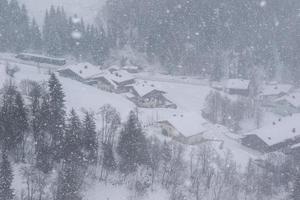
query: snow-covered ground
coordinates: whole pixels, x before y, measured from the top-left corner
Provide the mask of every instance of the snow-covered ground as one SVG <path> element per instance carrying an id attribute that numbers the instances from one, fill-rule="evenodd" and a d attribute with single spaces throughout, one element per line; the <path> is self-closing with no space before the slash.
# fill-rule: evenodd
<path id="1" fill-rule="evenodd" d="M 220 143 L 213 143 L 213 145 L 220 154 L 225 156 L 228 150 L 232 152 L 234 158 L 243 169 L 250 158 L 258 158 L 259 154 L 241 145 L 238 141 L 238 137 L 232 134 L 224 127 L 211 124 L 201 117 L 201 111 L 203 108 L 206 97 L 212 88 L 203 84 L 198 84 L 178 81 L 173 77 L 169 77 L 170 81 L 160 81 L 160 76 L 156 81 L 151 81 L 147 80 L 147 84 L 153 84 L 157 88 L 166 92 L 166 97 L 177 105 L 177 109 L 166 108 L 154 109 L 139 109 L 139 117 L 144 125 L 150 133 L 162 137 L 161 133 L 157 127 L 151 127 L 155 122 L 170 119 L 170 117 L 178 117 L 177 123 L 190 123 L 185 127 L 187 132 L 188 130 L 196 132 L 198 130 L 204 133 L 205 137 L 208 138 L 223 141 L 223 148 L 220 150 Z M 96 113 L 105 104 L 110 104 L 116 108 L 120 113 L 122 120 L 125 121 L 130 111 L 134 109 L 135 105 L 125 97 L 125 95 L 106 92 L 100 90 L 96 88 L 68 78 L 59 77 L 66 95 L 66 106 L 69 111 L 72 107 L 80 114 L 82 110 L 88 110 Z M 18 83 L 22 80 L 27 79 L 38 81 L 47 81 L 49 78 L 49 71 L 46 69 L 39 69 L 35 66 L 31 65 L 17 63 L 20 71 L 15 74 L 15 82 Z M 97 200 L 98 191 L 106 191 L 107 196 L 110 200 L 126 198 L 127 189 L 101 185 L 96 185 L 89 190 L 87 200 Z M 5 63 L 0 61 L 0 84 L 4 84 L 8 77 L 5 72 Z M 160 200 L 157 196 L 162 197 L 163 200 L 163 194 L 156 195 L 152 192 L 148 199 L 155 199 Z M 96 123 L 99 129 L 101 126 L 101 120 L 99 115 Z M 124 191 L 123 195 L 120 191 Z M 116 189 L 116 192 L 111 191 Z M 139 81 L 146 81 L 141 79 Z"/>

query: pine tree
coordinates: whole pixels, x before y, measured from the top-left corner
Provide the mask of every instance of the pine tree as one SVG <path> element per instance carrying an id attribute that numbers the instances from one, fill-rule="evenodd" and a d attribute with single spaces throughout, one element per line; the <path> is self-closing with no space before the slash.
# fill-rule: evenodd
<path id="1" fill-rule="evenodd" d="M 56 200 L 81 200 L 82 198 L 80 194 L 81 182 L 81 174 L 78 167 L 72 163 L 67 162 L 65 166 L 59 174 L 58 181 Z"/>
<path id="2" fill-rule="evenodd" d="M 39 110 L 37 110 L 32 122 L 33 128 L 35 127 L 35 129 L 33 129 L 34 133 L 34 137 L 36 145 L 35 149 L 36 155 L 36 164 L 37 168 L 45 173 L 49 173 L 53 166 L 53 161 L 52 163 L 53 158 L 50 140 L 51 136 L 50 132 L 51 128 L 49 127 L 50 117 L 50 109 L 49 98 L 47 95 L 42 97 L 42 102 Z"/>
<path id="3" fill-rule="evenodd" d="M 51 145 L 54 158 L 57 162 L 60 158 L 60 155 L 59 155 L 62 151 L 62 141 L 64 140 L 63 135 L 64 135 L 65 121 L 65 103 L 64 96 L 65 98 L 64 92 L 63 92 L 61 83 L 60 83 L 55 74 L 51 74 L 51 76 L 49 82 L 49 108 L 50 112 L 49 121 L 49 132 L 51 133 L 52 139 L 52 143 Z"/>
<path id="4" fill-rule="evenodd" d="M 125 173 L 130 173 L 136 171 L 137 167 L 140 165 L 145 165 L 149 164 L 149 155 L 147 146 L 147 142 L 141 127 L 141 125 L 137 118 L 136 114 L 132 111 L 131 110 L 129 117 L 129 118 L 121 134 L 118 145 L 117 149 L 118 153 L 119 154 L 121 159 L 120 166 L 120 170 Z"/>
<path id="5" fill-rule="evenodd" d="M 0 0 L 0 52 L 5 51 L 7 50 L 8 44 L 8 22 L 9 22 L 8 1 L 6 0 Z"/>
<path id="6" fill-rule="evenodd" d="M 22 5 L 21 8 L 20 13 L 20 17 L 19 21 L 17 25 L 17 40 L 16 51 L 19 52 L 29 48 L 30 42 L 30 34 L 29 19 L 26 7 L 24 6 L 26 5 Z"/>
<path id="7" fill-rule="evenodd" d="M 102 146 L 103 152 L 103 166 L 105 170 L 109 171 L 113 171 L 115 170 L 117 165 L 115 159 L 113 152 L 113 148 L 111 144 L 104 144 L 104 142 Z"/>
<path id="8" fill-rule="evenodd" d="M 3 153 L 2 158 L 2 160 L 0 168 L 0 199 L 7 200 L 13 200 L 14 196 L 13 194 L 13 190 L 11 187 L 13 179 L 12 167 L 11 166 L 7 156 L 6 153 Z"/>
<path id="9" fill-rule="evenodd" d="M 292 200 L 299 200 L 300 198 L 300 174 L 298 171 L 298 175 L 297 173 L 294 183 L 292 192 L 291 197 Z"/>
<path id="10" fill-rule="evenodd" d="M 18 92 L 17 91 L 15 103 L 16 105 L 16 109 L 15 124 L 15 128 L 17 128 L 18 136 L 17 141 L 20 141 L 21 146 L 19 147 L 20 149 L 20 155 L 19 155 L 23 162 L 25 158 L 25 135 L 29 128 L 28 117 L 27 109 L 25 107 L 23 99 L 20 93 Z"/>
<path id="11" fill-rule="evenodd" d="M 21 95 L 17 92 L 16 87 L 13 83 L 10 83 L 4 87 L 4 94 L 2 98 L 3 103 L 0 112 L 0 121 L 3 130 L 1 136 L 2 140 L 1 140 L 3 148 L 6 150 L 10 150 L 17 149 L 18 145 L 23 142 L 24 134 L 28 127 L 27 120 L 27 115 Z"/>
<path id="12" fill-rule="evenodd" d="M 83 163 L 83 149 L 82 140 L 84 139 L 83 135 L 82 126 L 81 122 L 75 111 L 76 110 L 71 109 L 70 115 L 67 121 L 68 121 L 66 129 L 66 134 L 63 147 L 63 157 L 64 161 L 72 163 L 81 164 Z"/>
<path id="13" fill-rule="evenodd" d="M 98 144 L 97 139 L 96 125 L 94 119 L 93 115 L 90 113 L 86 113 L 85 116 L 83 123 L 83 139 L 85 151 L 85 158 L 88 162 L 92 164 L 96 163 L 97 159 Z"/>
<path id="14" fill-rule="evenodd" d="M 30 25 L 30 48 L 35 51 L 41 51 L 43 47 L 42 37 L 39 27 L 36 22 L 35 19 L 33 19 Z"/>

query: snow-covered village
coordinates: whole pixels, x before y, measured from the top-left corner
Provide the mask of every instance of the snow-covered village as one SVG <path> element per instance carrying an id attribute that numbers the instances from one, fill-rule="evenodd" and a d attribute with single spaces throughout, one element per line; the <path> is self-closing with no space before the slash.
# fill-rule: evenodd
<path id="1" fill-rule="evenodd" d="M 300 0 L 273 1 L 267 0 L 95 0 L 0 0 L 0 200 L 300 200 Z"/>

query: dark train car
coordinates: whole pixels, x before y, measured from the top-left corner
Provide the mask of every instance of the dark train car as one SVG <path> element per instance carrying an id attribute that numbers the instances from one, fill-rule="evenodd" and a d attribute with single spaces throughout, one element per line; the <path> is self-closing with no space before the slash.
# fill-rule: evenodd
<path id="1" fill-rule="evenodd" d="M 38 63 L 42 63 L 55 65 L 62 66 L 66 64 L 66 60 L 65 59 L 49 57 L 41 55 L 35 54 L 23 53 L 21 53 L 17 55 L 16 58 L 23 60 L 30 61 Z"/>

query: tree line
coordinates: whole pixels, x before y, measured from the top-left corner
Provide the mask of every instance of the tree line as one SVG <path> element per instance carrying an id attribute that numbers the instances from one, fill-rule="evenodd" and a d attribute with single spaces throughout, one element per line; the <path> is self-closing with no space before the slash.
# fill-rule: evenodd
<path id="1" fill-rule="evenodd" d="M 100 65 L 107 57 L 109 53 L 108 41 L 108 37 L 103 27 L 96 27 L 93 25 L 86 25 L 83 20 L 76 15 L 71 17 L 68 17 L 63 8 L 51 6 L 51 8 L 46 11 L 44 22 L 42 28 L 37 24 L 34 18 L 30 19 L 25 5 L 19 5 L 18 0 L 0 0 L 0 52 L 17 52 L 28 51 L 38 53 L 44 53 L 51 56 L 60 56 L 71 55 L 78 59 L 85 59 Z"/>
<path id="2" fill-rule="evenodd" d="M 146 54 L 153 62 L 157 60 L 171 72 L 176 72 L 190 74 L 199 74 L 214 80 L 219 80 L 223 78 L 249 78 L 258 71 L 263 72 L 266 79 L 281 81 L 291 80 L 291 82 L 299 84 L 299 58 L 297 54 L 299 46 L 299 1 L 295 0 L 279 1 L 248 0 L 244 1 L 234 0 L 214 0 L 210 1 L 204 0 L 165 0 L 161 1 L 151 0 L 108 0 L 105 7 L 108 31 L 112 33 L 113 44 L 120 48 L 128 44 L 138 51 Z"/>

